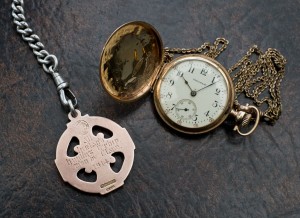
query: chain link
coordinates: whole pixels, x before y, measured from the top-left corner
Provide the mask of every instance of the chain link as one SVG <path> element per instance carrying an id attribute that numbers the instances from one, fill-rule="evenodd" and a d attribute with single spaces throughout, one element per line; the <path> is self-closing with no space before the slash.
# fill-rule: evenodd
<path id="1" fill-rule="evenodd" d="M 21 34 L 24 41 L 28 43 L 29 46 L 32 50 L 37 59 L 38 63 L 42 65 L 44 71 L 51 75 L 57 87 L 57 90 L 59 94 L 62 105 L 69 110 L 74 117 L 74 112 L 77 105 L 77 100 L 75 96 L 71 91 L 67 82 L 64 81 L 64 80 L 57 71 L 58 61 L 57 57 L 55 55 L 51 54 L 45 49 L 43 44 L 42 44 L 38 35 L 34 34 L 34 31 L 30 28 L 28 23 L 27 23 L 25 18 L 23 4 L 24 6 L 23 0 L 13 0 L 12 6 L 12 11 L 13 21 L 17 28 L 17 32 Z"/>
<path id="2" fill-rule="evenodd" d="M 274 124 L 276 120 L 278 120 L 281 113 L 282 107 L 280 95 L 280 87 L 285 71 L 286 60 L 276 49 L 270 48 L 264 53 L 255 45 L 251 47 L 244 57 L 243 57 L 227 71 L 231 74 L 235 86 L 236 98 L 242 93 L 244 93 L 246 97 L 251 98 L 257 106 L 262 106 L 263 104 L 267 104 L 267 108 L 261 112 L 261 116 L 269 123 Z M 256 60 L 250 60 L 256 57 Z M 236 104 L 238 104 L 237 99 L 236 100 Z"/>
<path id="3" fill-rule="evenodd" d="M 182 48 L 169 48 L 167 47 L 164 49 L 165 53 L 165 62 L 170 62 L 173 58 L 174 54 L 200 54 L 202 53 L 207 56 L 212 58 L 216 58 L 220 53 L 226 49 L 229 43 L 229 41 L 224 38 L 217 38 L 213 44 L 206 42 L 199 47 L 197 48 L 188 48 L 190 49 Z"/>
<path id="4" fill-rule="evenodd" d="M 260 111 L 260 116 L 266 121 L 272 124 L 277 120 L 278 120 L 281 113 L 282 106 L 280 96 L 280 85 L 285 71 L 286 59 L 275 49 L 269 48 L 264 54 L 255 44 L 238 62 L 228 69 L 228 72 L 231 76 L 234 83 L 234 87 L 236 95 L 235 106 L 239 105 L 237 99 L 241 93 L 244 93 L 246 97 L 251 98 L 256 106 L 262 106 L 265 102 L 267 105 L 267 109 Z M 197 48 L 192 48 L 188 49 L 184 48 L 165 48 L 165 62 L 170 62 L 173 58 L 175 54 L 203 54 L 209 56 L 207 57 L 215 58 L 228 47 L 229 41 L 224 38 L 217 38 L 213 44 L 207 42 Z M 258 56 L 257 61 L 251 61 L 254 55 Z"/>

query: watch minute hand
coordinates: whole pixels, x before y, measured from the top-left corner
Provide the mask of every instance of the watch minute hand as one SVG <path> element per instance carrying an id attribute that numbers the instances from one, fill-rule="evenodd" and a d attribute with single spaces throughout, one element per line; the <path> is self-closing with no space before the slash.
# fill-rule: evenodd
<path id="1" fill-rule="evenodd" d="M 204 89 L 213 85 L 218 82 L 220 81 L 216 81 L 216 82 L 210 84 L 196 91 L 197 92 L 198 92 Z"/>

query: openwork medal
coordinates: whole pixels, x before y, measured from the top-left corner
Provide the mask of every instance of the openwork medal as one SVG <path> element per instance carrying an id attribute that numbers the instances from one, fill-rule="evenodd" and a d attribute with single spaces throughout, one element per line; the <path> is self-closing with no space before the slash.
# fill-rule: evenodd
<path id="1" fill-rule="evenodd" d="M 74 117 L 70 114 L 69 115 L 70 123 L 67 124 L 67 129 L 61 137 L 58 143 L 55 162 L 61 175 L 66 182 L 83 191 L 95 193 L 105 194 L 122 186 L 132 167 L 134 155 L 134 144 L 126 130 L 111 120 L 101 117 L 91 117 L 87 115 L 81 116 L 80 112 L 76 110 L 78 116 Z M 116 163 L 116 158 L 112 155 L 120 153 L 125 157 L 121 168 L 119 172 L 114 172 L 110 165 Z M 79 171 L 84 169 L 86 174 L 94 172 L 96 175 L 96 180 L 93 182 L 82 181 L 78 176 Z M 79 144 L 74 146 L 75 155 L 70 157 L 67 153 L 69 145 L 72 140 L 75 140 Z M 108 138 L 101 130 L 105 132 L 109 132 L 111 133 Z M 97 129 L 100 131 L 92 131 Z"/>
<path id="2" fill-rule="evenodd" d="M 77 99 L 70 89 L 68 84 L 57 71 L 58 61 L 55 55 L 49 53 L 45 49 L 39 38 L 28 25 L 25 18 L 22 0 L 13 0 L 12 7 L 12 12 L 13 20 L 17 27 L 17 31 L 22 35 L 23 40 L 27 42 L 32 49 L 38 61 L 42 65 L 45 72 L 50 74 L 57 88 L 61 103 L 69 113 L 70 122 L 67 124 L 67 128 L 61 137 L 58 143 L 55 163 L 64 181 L 85 192 L 105 194 L 110 192 L 122 186 L 132 167 L 133 163 L 135 146 L 130 136 L 126 130 L 114 122 L 106 118 L 100 117 L 95 117 L 86 115 L 82 116 L 80 111 L 76 109 L 77 105 Z M 116 158 L 121 158 L 121 163 L 117 167 L 113 165 L 116 163 Z"/>

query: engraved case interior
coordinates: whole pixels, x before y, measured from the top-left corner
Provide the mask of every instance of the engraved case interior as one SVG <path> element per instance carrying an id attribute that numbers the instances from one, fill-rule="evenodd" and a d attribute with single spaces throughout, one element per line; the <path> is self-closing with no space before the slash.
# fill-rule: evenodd
<path id="1" fill-rule="evenodd" d="M 104 88 L 114 99 L 125 102 L 128 102 L 136 100 L 143 96 L 145 93 L 149 91 L 155 79 L 163 60 L 163 48 L 161 39 L 157 31 L 150 25 L 140 21 L 127 23 L 117 29 L 110 37 L 106 43 L 103 50 L 100 61 L 100 76 L 101 82 Z"/>

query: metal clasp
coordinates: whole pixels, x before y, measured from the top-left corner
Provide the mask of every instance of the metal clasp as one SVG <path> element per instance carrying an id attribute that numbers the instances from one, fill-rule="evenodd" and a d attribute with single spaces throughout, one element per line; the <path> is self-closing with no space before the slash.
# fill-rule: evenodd
<path id="1" fill-rule="evenodd" d="M 77 113 L 75 109 L 77 106 L 77 100 L 73 92 L 70 90 L 69 85 L 57 71 L 53 71 L 53 70 L 50 66 L 49 71 L 52 77 L 57 88 L 58 94 L 59 92 L 60 101 L 64 108 L 68 109 L 71 113 L 73 117 L 77 117 Z"/>
<path id="2" fill-rule="evenodd" d="M 233 129 L 233 130 L 238 132 L 240 135 L 245 136 L 250 135 L 255 130 L 259 123 L 261 114 L 257 107 L 251 105 L 249 106 L 248 104 L 244 105 L 239 105 L 239 104 L 235 106 L 235 108 L 229 113 L 236 118 L 235 119 L 236 124 Z M 255 121 L 255 122 L 253 126 L 249 131 L 244 133 L 244 132 L 241 131 L 241 127 L 244 127 L 249 125 L 251 121 Z"/>

